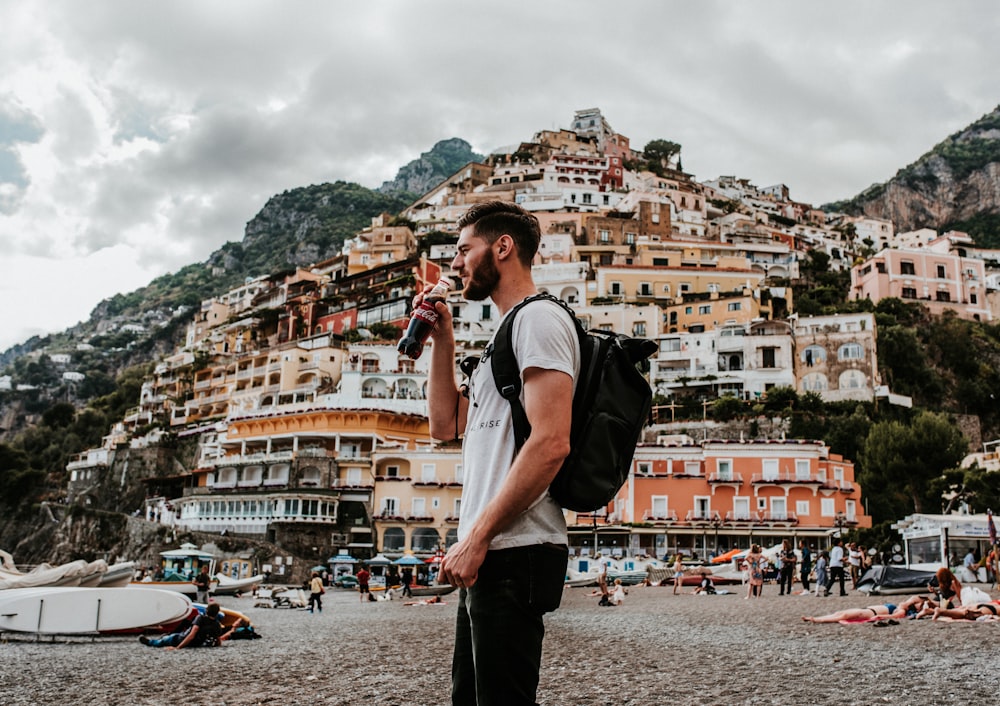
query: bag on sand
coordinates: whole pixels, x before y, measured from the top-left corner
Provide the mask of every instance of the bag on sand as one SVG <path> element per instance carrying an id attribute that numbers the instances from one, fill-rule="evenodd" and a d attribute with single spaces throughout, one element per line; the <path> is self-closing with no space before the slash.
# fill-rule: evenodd
<path id="1" fill-rule="evenodd" d="M 513 349 L 513 322 L 519 310 L 530 303 L 542 300 L 561 306 L 574 322 L 580 343 L 580 372 L 573 399 L 570 439 L 571 450 L 549 488 L 550 495 L 563 507 L 576 512 L 591 512 L 605 506 L 612 500 L 627 478 L 637 442 L 651 411 L 651 389 L 643 374 L 648 367 L 647 359 L 657 351 L 656 343 L 647 339 L 633 338 L 603 330 L 585 330 L 571 309 L 562 301 L 545 292 L 528 298 L 516 305 L 502 322 L 492 344 L 491 365 L 498 391 L 511 404 L 516 447 L 519 451 L 532 432 L 520 399 L 521 385 L 520 371 Z"/>

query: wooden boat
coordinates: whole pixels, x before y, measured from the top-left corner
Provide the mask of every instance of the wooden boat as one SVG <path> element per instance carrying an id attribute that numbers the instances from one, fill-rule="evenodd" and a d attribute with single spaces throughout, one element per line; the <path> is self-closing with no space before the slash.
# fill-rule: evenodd
<path id="1" fill-rule="evenodd" d="M 189 597 L 195 596 L 197 592 L 197 588 L 192 582 L 184 580 L 177 580 L 171 581 L 144 581 L 138 582 L 132 581 L 127 584 L 127 588 L 131 589 L 136 588 L 153 588 L 183 594 Z"/>
<path id="2" fill-rule="evenodd" d="M 13 631 L 43 634 L 84 634 L 126 630 L 176 620 L 187 614 L 191 606 L 189 599 L 179 593 L 146 588 L 125 591 L 115 588 L 45 587 L 13 589 L 0 593 L 0 631 Z"/>
<path id="3" fill-rule="evenodd" d="M 413 597 L 426 597 L 447 595 L 455 590 L 455 586 L 447 584 L 437 584 L 428 586 L 422 585 L 411 585 L 410 590 Z"/>
<path id="4" fill-rule="evenodd" d="M 216 581 L 209 592 L 215 595 L 234 595 L 251 591 L 254 585 L 262 584 L 263 578 L 260 574 L 249 577 L 240 579 L 234 579 L 227 577 L 221 573 L 216 573 Z"/>

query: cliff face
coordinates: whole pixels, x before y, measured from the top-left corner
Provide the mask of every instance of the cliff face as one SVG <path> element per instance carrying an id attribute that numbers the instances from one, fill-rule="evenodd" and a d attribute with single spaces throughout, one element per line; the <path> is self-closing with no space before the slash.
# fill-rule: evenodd
<path id="1" fill-rule="evenodd" d="M 425 193 L 471 161 L 481 161 L 484 157 L 473 152 L 470 144 L 459 137 L 437 142 L 430 151 L 422 153 L 419 158 L 400 168 L 394 180 L 385 182 L 377 189 L 381 194 L 408 195 L 414 198 Z"/>
<path id="2" fill-rule="evenodd" d="M 927 227 L 943 230 L 956 227 L 967 230 L 983 244 L 988 244 L 999 234 L 996 227 L 1000 220 L 1000 106 L 968 127 L 950 136 L 912 164 L 902 169 L 888 182 L 874 185 L 851 200 L 832 204 L 827 207 L 854 215 L 864 215 L 893 221 L 898 233 Z"/>

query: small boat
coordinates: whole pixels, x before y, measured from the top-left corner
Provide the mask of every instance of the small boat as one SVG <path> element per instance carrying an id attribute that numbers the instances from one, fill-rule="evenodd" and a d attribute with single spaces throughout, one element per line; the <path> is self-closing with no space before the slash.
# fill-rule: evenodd
<path id="1" fill-rule="evenodd" d="M 180 593 L 189 596 L 195 596 L 197 592 L 197 588 L 194 583 L 178 574 L 170 573 L 163 580 L 157 581 L 130 581 L 127 585 L 128 588 L 152 588 Z"/>
<path id="2" fill-rule="evenodd" d="M 0 593 L 0 631 L 12 631 L 42 634 L 86 634 L 127 630 L 174 621 L 188 614 L 191 604 L 187 597 L 173 592 L 150 589 L 121 590 L 116 588 L 45 587 L 13 589 Z"/>
<path id="3" fill-rule="evenodd" d="M 437 584 L 428 586 L 422 585 L 411 585 L 410 590 L 413 597 L 439 596 L 449 594 L 455 590 L 455 586 L 448 584 Z"/>
<path id="4" fill-rule="evenodd" d="M 226 576 L 222 573 L 217 573 L 216 576 L 217 583 L 213 583 L 210 593 L 217 595 L 234 595 L 245 592 L 251 591 L 254 585 L 259 585 L 263 580 L 263 576 L 257 575 L 240 579 L 233 579 Z"/>
<path id="5" fill-rule="evenodd" d="M 98 586 L 103 588 L 122 587 L 126 586 L 132 579 L 134 574 L 136 562 L 122 562 L 110 566 L 101 577 Z"/>

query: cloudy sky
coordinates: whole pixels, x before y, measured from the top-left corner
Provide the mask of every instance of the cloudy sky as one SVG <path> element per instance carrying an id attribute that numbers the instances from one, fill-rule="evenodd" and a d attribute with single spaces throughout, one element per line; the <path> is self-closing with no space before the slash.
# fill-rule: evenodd
<path id="1" fill-rule="evenodd" d="M 1000 104 L 1000 9 L 994 2 L 843 0 L 837 3 L 634 0 L 618 4 L 597 0 L 360 0 L 296 1 L 0 0 L 0 323 L 0 351 L 35 334 L 58 331 L 86 318 L 98 301 L 205 258 L 225 242 L 241 240 L 245 224 L 271 195 L 290 188 L 340 179 L 375 187 L 440 139 L 462 136 L 480 153 L 528 139 L 541 128 L 567 127 L 575 109 L 600 107 L 614 128 L 640 147 L 657 137 L 681 143 L 684 169 L 703 181 L 726 173 L 761 184 L 787 183 L 794 199 L 817 204 L 853 195 L 874 182 L 884 181 L 945 137 Z"/>

